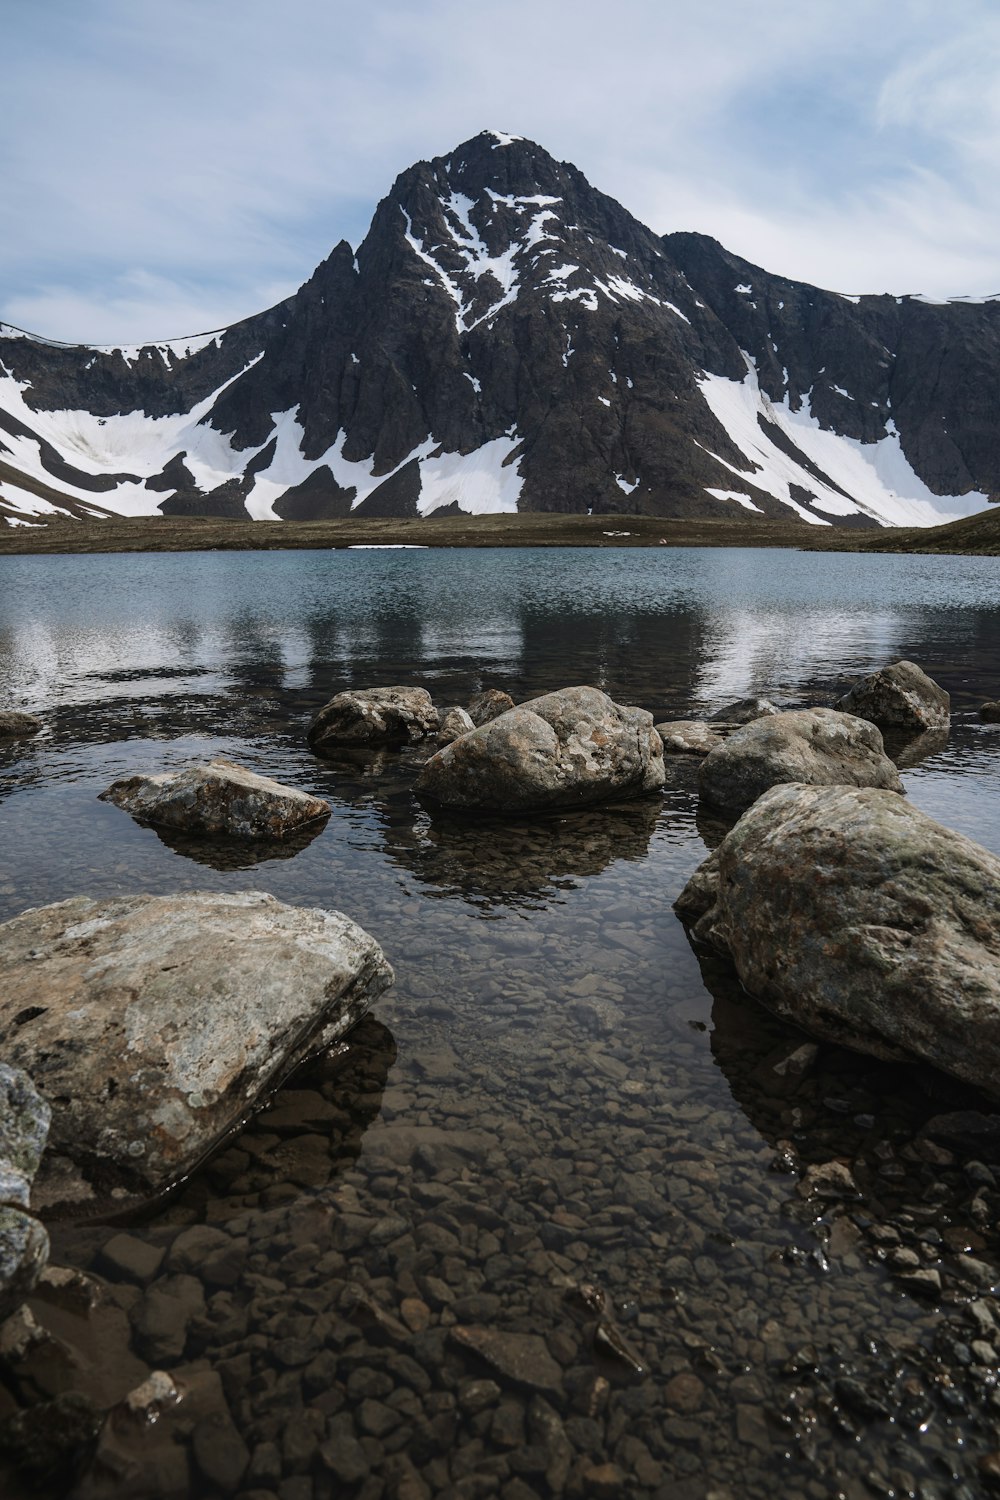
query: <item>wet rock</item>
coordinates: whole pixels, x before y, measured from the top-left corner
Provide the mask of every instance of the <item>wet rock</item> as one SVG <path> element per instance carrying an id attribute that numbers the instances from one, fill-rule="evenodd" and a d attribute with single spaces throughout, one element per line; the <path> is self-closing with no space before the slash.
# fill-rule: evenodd
<path id="1" fill-rule="evenodd" d="M 897 768 L 885 754 L 880 732 L 862 719 L 826 708 L 790 711 L 762 718 L 737 730 L 705 758 L 699 770 L 699 794 L 707 804 L 730 817 L 738 817 L 769 788 L 785 782 L 825 785 L 871 786 L 898 792 L 903 790 Z"/>
<path id="2" fill-rule="evenodd" d="M 504 691 L 497 689 L 487 689 L 471 697 L 468 707 L 468 712 L 474 726 L 478 727 L 489 722 L 515 706 L 513 698 Z"/>
<path id="3" fill-rule="evenodd" d="M 515 1386 L 550 1394 L 558 1394 L 562 1387 L 562 1370 L 551 1354 L 544 1338 L 539 1335 L 503 1331 L 474 1326 L 455 1325 L 450 1331 L 450 1340 L 454 1345 L 477 1356 L 503 1379 Z"/>
<path id="4" fill-rule="evenodd" d="M 222 835 L 242 839 L 282 839 L 307 824 L 329 815 L 330 803 L 260 775 L 221 757 L 207 763 L 156 775 L 137 775 L 116 781 L 99 798 L 103 801 L 110 801 L 138 820 L 202 836 Z"/>
<path id="5" fill-rule="evenodd" d="M 321 754 L 340 746 L 361 746 L 413 742 L 438 731 L 439 716 L 426 689 L 399 686 L 383 688 L 348 690 L 335 695 L 315 716 L 307 732 L 308 743 L 313 750 Z"/>
<path id="6" fill-rule="evenodd" d="M 914 734 L 929 730 L 948 729 L 950 722 L 950 696 L 913 662 L 901 660 L 858 681 L 835 705 L 838 710 L 870 721 L 884 731 Z"/>
<path id="7" fill-rule="evenodd" d="M 450 808 L 466 808 L 510 814 L 573 807 L 656 791 L 665 780 L 661 742 L 653 729 L 651 715 L 644 710 L 620 706 L 595 688 L 577 687 L 551 693 L 514 708 L 437 752 L 423 767 L 417 781 L 417 792 L 431 802 Z"/>
<path id="8" fill-rule="evenodd" d="M 11 710 L 0 710 L 0 739 L 29 738 L 41 731 L 44 722 L 36 716 L 29 713 Z"/>
<path id="9" fill-rule="evenodd" d="M 439 743 L 443 745 L 452 743 L 456 739 L 469 732 L 477 726 L 468 713 L 460 707 L 451 707 L 441 717 L 437 738 Z"/>
<path id="10" fill-rule="evenodd" d="M 215 1412 L 203 1418 L 196 1426 L 192 1435 L 192 1452 L 198 1471 L 224 1494 L 232 1494 L 237 1490 L 249 1464 L 250 1453 L 227 1413 Z"/>
<path id="11" fill-rule="evenodd" d="M 122 1233 L 112 1237 L 102 1248 L 99 1259 L 100 1269 L 115 1279 L 125 1279 L 145 1285 L 157 1275 L 165 1255 L 162 1248 L 130 1234 Z"/>
<path id="12" fill-rule="evenodd" d="M 709 716 L 708 723 L 728 727 L 742 726 L 762 718 L 778 714 L 780 710 L 768 699 L 756 697 L 749 697 L 725 706 Z"/>
<path id="13" fill-rule="evenodd" d="M 0 1323 L 14 1312 L 33 1288 L 48 1260 L 49 1242 L 46 1230 L 28 1211 L 32 1184 L 42 1158 L 51 1119 L 51 1110 L 25 1071 L 0 1063 Z"/>
<path id="14" fill-rule="evenodd" d="M 857 1184 L 850 1170 L 844 1163 L 835 1160 L 825 1163 L 812 1165 L 807 1168 L 799 1185 L 802 1196 L 834 1199 L 855 1198 L 860 1196 Z"/>
<path id="15" fill-rule="evenodd" d="M 730 956 L 744 987 L 778 1014 L 817 1035 L 887 1059 L 921 1059 L 989 1092 L 996 1092 L 1000 1075 L 1000 923 L 995 894 L 1000 885 L 1000 859 L 965 837 L 942 827 L 903 799 L 881 790 L 793 785 L 773 788 L 743 816 L 712 858 L 710 874 L 691 883 L 678 899 L 677 910 L 694 923 L 693 936 Z"/>
<path id="16" fill-rule="evenodd" d="M 963 1110 L 936 1115 L 924 1124 L 920 1132 L 920 1137 L 944 1142 L 961 1149 L 980 1153 L 992 1160 L 1000 1160 L 1000 1114 L 987 1114 L 971 1110 Z"/>
<path id="17" fill-rule="evenodd" d="M 77 1178 L 96 1196 L 156 1193 L 184 1174 L 290 1070 L 349 1031 L 393 977 L 378 944 L 340 913 L 293 908 L 259 892 L 124 897 L 104 904 L 80 898 L 27 912 L 0 927 L 0 963 L 5 977 L 0 1002 L 0 1044 L 11 1061 L 29 1071 L 53 1108 L 50 1144 L 59 1158 L 74 1162 Z M 36 1203 L 71 1193 L 71 1187 L 57 1181 L 47 1197 L 44 1166 L 35 1188 Z"/>
<path id="18" fill-rule="evenodd" d="M 45 1147 L 51 1122 L 51 1109 L 25 1071 L 0 1062 L 0 1204 L 25 1208 L 29 1207 L 31 1186 L 39 1167 Z"/>
<path id="19" fill-rule="evenodd" d="M 704 756 L 723 742 L 722 736 L 714 731 L 707 722 L 699 720 L 677 720 L 657 724 L 655 728 L 662 741 L 664 754 L 689 754 Z"/>
<path id="20" fill-rule="evenodd" d="M 17 1412 L 0 1424 L 0 1451 L 9 1455 L 25 1479 L 39 1486 L 42 1492 L 58 1486 L 58 1493 L 68 1493 L 74 1476 L 80 1471 L 96 1442 L 101 1423 L 101 1415 L 87 1397 L 78 1392 L 64 1392 L 51 1401 L 39 1403 Z"/>
<path id="21" fill-rule="evenodd" d="M 203 1314 L 205 1309 L 204 1291 L 201 1282 L 189 1275 L 176 1274 L 163 1277 L 153 1283 L 133 1311 L 131 1319 L 139 1351 L 152 1364 L 175 1362 L 182 1356 L 186 1345 L 188 1328 L 193 1318 Z"/>
<path id="22" fill-rule="evenodd" d="M 996 723 L 1000 723 L 1000 701 L 993 700 L 983 703 L 980 708 L 979 713 L 980 718 L 983 722 Z"/>

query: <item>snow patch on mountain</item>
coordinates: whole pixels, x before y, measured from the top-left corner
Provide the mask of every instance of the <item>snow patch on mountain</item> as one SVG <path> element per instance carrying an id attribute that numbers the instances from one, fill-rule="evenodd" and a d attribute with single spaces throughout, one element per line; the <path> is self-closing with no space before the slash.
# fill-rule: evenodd
<path id="1" fill-rule="evenodd" d="M 987 495 L 974 491 L 964 495 L 936 496 L 916 474 L 903 453 L 897 429 L 890 420 L 884 438 L 869 444 L 825 430 L 812 414 L 808 396 L 798 411 L 792 411 L 787 393 L 781 405 L 774 405 L 759 388 L 756 370 L 746 354 L 747 374 L 743 382 L 708 374 L 700 380 L 700 390 L 713 413 L 750 465 L 742 470 L 716 454 L 712 454 L 726 469 L 773 496 L 812 524 L 830 524 L 795 500 L 789 490 L 792 483 L 813 494 L 815 509 L 829 515 L 867 514 L 889 526 L 932 526 L 983 510 L 989 503 Z M 823 483 L 808 467 L 782 451 L 760 426 L 759 418 L 775 426 L 832 484 Z M 727 498 L 737 498 L 736 492 L 727 492 Z"/>
<path id="2" fill-rule="evenodd" d="M 257 473 L 245 505 L 252 519 L 276 519 L 273 507 L 288 488 L 299 485 L 318 469 L 328 467 L 337 485 L 355 491 L 351 509 L 356 509 L 381 485 L 415 459 L 419 462 L 420 488 L 417 509 L 422 516 L 455 502 L 468 514 L 516 512 L 522 483 L 518 464 L 513 457 L 521 442 L 516 433 L 509 433 L 485 443 L 469 454 L 441 452 L 437 441 L 430 436 L 389 472 L 374 474 L 371 459 L 349 460 L 342 455 L 347 436 L 342 430 L 326 452 L 314 459 L 306 459 L 302 450 L 304 434 L 296 408 L 272 414 L 276 447 L 270 464 Z"/>

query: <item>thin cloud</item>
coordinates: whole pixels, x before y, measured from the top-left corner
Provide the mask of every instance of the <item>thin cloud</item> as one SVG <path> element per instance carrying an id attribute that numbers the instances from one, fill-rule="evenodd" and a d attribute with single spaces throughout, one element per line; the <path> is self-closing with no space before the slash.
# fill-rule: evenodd
<path id="1" fill-rule="evenodd" d="M 0 129 L 0 184 L 9 228 L 0 245 L 0 316 L 54 337 L 134 341 L 228 323 L 288 294 L 341 237 L 357 243 L 397 172 L 494 124 L 528 135 L 561 159 L 568 159 L 658 232 L 684 227 L 713 234 L 738 254 L 792 276 L 848 290 L 919 289 L 933 295 L 993 291 L 1000 212 L 991 191 L 1000 157 L 1000 25 L 986 0 L 955 0 L 947 13 L 923 0 L 898 0 L 891 28 L 874 26 L 870 0 L 774 0 L 764 9 L 733 0 L 697 7 L 671 0 L 620 0 L 611 23 L 603 0 L 508 0 L 501 15 L 452 0 L 373 0 L 363 11 L 340 0 L 210 0 L 173 0 L 170 6 L 136 6 L 132 0 L 48 0 L 43 8 L 0 0 L 5 39 L 5 107 Z"/>

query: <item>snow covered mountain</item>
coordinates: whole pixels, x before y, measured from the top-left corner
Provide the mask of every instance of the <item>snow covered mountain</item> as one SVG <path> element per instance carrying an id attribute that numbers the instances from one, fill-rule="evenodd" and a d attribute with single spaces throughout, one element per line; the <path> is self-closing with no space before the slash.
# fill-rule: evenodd
<path id="1" fill-rule="evenodd" d="M 486 131 L 442 158 L 416 164 L 398 178 L 356 254 L 342 241 L 295 296 L 264 313 L 210 334 L 129 349 L 62 345 L 0 324 L 0 518 L 29 525 L 51 514 L 202 515 L 288 519 L 512 510 L 710 516 L 798 516 L 816 525 L 934 524 L 979 510 L 1000 495 L 1000 302 L 930 304 L 917 297 L 845 297 L 768 275 L 698 234 L 655 235 L 568 165 L 519 137 Z"/>

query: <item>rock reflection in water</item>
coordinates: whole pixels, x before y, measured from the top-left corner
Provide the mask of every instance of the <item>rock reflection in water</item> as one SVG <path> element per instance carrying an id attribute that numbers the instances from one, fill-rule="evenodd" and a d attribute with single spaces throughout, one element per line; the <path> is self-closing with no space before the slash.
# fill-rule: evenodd
<path id="1" fill-rule="evenodd" d="M 515 905 L 601 873 L 615 860 L 636 861 L 646 856 L 660 813 L 659 799 L 640 799 L 572 813 L 518 820 L 483 817 L 452 818 L 429 815 L 419 809 L 404 818 L 389 818 L 386 833 L 386 848 L 393 861 L 404 866 L 442 896 L 457 891 L 468 897 Z"/>
<path id="2" fill-rule="evenodd" d="M 294 831 L 280 839 L 239 839 L 213 835 L 195 835 L 184 831 L 151 824 L 141 825 L 151 828 L 163 844 L 175 854 L 220 871 L 250 870 L 267 862 L 291 859 L 310 845 L 322 832 L 327 820 L 323 818 Z"/>

